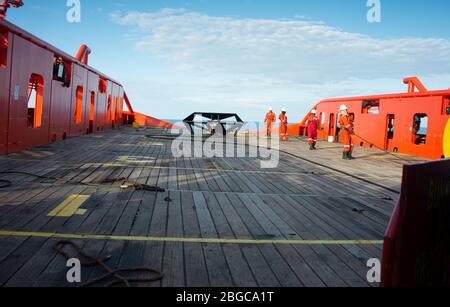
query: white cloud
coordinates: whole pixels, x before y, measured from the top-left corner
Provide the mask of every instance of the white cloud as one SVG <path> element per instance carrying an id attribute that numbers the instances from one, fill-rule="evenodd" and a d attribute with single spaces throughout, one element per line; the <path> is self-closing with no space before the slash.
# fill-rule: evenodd
<path id="1" fill-rule="evenodd" d="M 185 76 L 187 84 L 177 84 L 177 90 L 173 90 L 175 85 L 167 81 L 158 87 L 159 91 L 163 88 L 171 92 L 163 96 L 174 104 L 191 104 L 193 108 L 215 101 L 219 103 L 231 103 L 249 116 L 252 108 L 264 109 L 270 104 L 289 107 L 297 112 L 303 112 L 320 99 L 338 96 L 347 96 L 355 94 L 369 94 L 402 88 L 401 79 L 406 76 L 419 75 L 434 81 L 444 77 L 450 84 L 450 40 L 436 38 L 416 38 L 380 39 L 357 33 L 350 33 L 324 24 L 302 19 L 282 20 L 256 19 L 244 19 L 210 16 L 181 9 L 164 9 L 158 12 L 133 12 L 125 14 L 116 13 L 111 16 L 114 22 L 132 27 L 135 46 L 138 50 L 158 61 L 165 61 L 181 76 Z"/>

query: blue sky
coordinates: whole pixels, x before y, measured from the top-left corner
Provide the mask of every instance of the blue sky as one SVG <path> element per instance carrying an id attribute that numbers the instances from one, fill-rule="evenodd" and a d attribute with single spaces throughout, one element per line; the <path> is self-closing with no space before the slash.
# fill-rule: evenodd
<path id="1" fill-rule="evenodd" d="M 182 118 L 195 111 L 237 112 L 247 120 L 260 120 L 269 105 L 277 110 L 287 106 L 292 121 L 300 120 L 305 112 L 321 99 L 354 95 L 404 91 L 403 76 L 418 75 L 430 89 L 450 88 L 450 23 L 448 15 L 450 4 L 449 0 L 382 0 L 382 19 L 380 23 L 369 23 L 366 18 L 367 11 L 366 0 L 193 0 L 189 1 L 167 0 L 81 0 L 81 23 L 68 23 L 66 19 L 66 0 L 25 0 L 25 7 L 7 12 L 9 20 L 73 55 L 81 43 L 87 43 L 93 51 L 90 64 L 123 84 L 136 110 L 162 118 Z"/>

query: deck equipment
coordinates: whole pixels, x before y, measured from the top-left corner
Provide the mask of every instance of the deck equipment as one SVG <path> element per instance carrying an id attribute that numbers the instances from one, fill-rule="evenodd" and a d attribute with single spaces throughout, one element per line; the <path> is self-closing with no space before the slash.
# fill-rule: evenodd
<path id="1" fill-rule="evenodd" d="M 193 135 L 195 132 L 195 128 L 199 129 L 210 134 L 220 133 L 224 135 L 233 134 L 237 135 L 238 133 L 244 125 L 243 121 L 237 114 L 227 113 L 215 113 L 199 112 L 195 112 L 189 116 L 183 121 L 185 125 L 191 133 Z"/>

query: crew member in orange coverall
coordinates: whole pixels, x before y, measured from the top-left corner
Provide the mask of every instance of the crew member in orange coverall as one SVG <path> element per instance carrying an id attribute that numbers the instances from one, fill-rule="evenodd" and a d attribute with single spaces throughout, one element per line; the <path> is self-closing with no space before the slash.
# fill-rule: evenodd
<path id="1" fill-rule="evenodd" d="M 287 112 L 285 108 L 284 109 L 283 107 L 282 112 L 279 117 L 280 123 L 280 137 L 281 141 L 284 141 L 288 142 L 289 141 L 288 130 L 288 118 L 286 114 Z"/>
<path id="2" fill-rule="evenodd" d="M 348 160 L 353 159 L 352 155 L 354 146 L 352 143 L 352 136 L 354 133 L 354 127 L 352 118 L 349 115 L 347 106 L 343 105 L 340 108 L 340 114 L 339 123 L 341 127 L 340 136 L 340 140 L 344 145 L 343 159 Z"/>
<path id="3" fill-rule="evenodd" d="M 310 150 L 316 150 L 317 136 L 318 127 L 319 123 L 319 120 L 316 115 L 317 111 L 316 110 L 312 110 L 310 115 L 309 115 L 307 123 L 308 125 L 308 143 L 310 147 Z"/>
<path id="4" fill-rule="evenodd" d="M 269 108 L 269 112 L 266 114 L 265 121 L 267 132 L 267 136 L 271 138 L 273 125 L 276 121 L 276 115 L 273 111 L 273 108 Z"/>

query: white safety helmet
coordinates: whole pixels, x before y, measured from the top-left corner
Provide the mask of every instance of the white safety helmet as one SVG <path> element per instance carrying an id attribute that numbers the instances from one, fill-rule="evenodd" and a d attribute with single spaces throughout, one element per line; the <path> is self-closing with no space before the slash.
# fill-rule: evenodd
<path id="1" fill-rule="evenodd" d="M 288 112 L 287 111 L 286 108 L 282 108 L 281 112 L 282 111 L 284 113 Z"/>
<path id="2" fill-rule="evenodd" d="M 317 111 L 314 109 L 310 112 L 315 115 L 316 113 L 317 115 Z"/>
<path id="3" fill-rule="evenodd" d="M 339 109 L 339 111 L 347 111 L 348 109 L 349 108 L 345 105 L 341 105 Z"/>
<path id="4" fill-rule="evenodd" d="M 273 108 L 271 107 L 269 107 L 269 111 L 273 111 Z"/>

